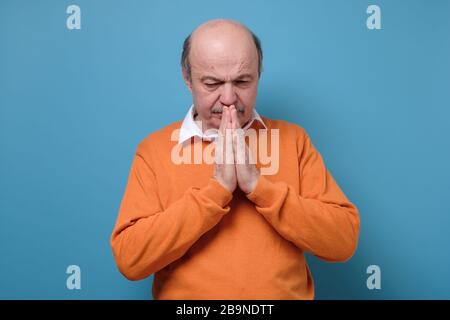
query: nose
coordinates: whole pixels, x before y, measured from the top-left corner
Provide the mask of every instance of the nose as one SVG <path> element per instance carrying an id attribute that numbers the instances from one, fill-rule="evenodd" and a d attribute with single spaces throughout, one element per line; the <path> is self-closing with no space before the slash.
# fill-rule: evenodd
<path id="1" fill-rule="evenodd" d="M 233 85 L 234 84 L 226 82 L 228 83 L 223 84 L 221 93 L 220 97 L 220 101 L 222 105 L 229 106 L 233 104 L 236 104 L 237 98 L 237 96 Z"/>

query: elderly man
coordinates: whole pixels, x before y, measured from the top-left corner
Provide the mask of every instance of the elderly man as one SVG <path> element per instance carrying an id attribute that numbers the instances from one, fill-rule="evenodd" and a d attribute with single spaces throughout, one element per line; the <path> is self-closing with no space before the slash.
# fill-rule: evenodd
<path id="1" fill-rule="evenodd" d="M 323 160 L 303 128 L 285 121 L 273 120 L 261 116 L 254 110 L 262 64 L 262 52 L 259 40 L 249 29 L 237 22 L 226 20 L 212 20 L 200 26 L 185 40 L 182 57 L 182 69 L 184 80 L 193 97 L 193 103 L 184 120 L 173 123 L 145 138 L 137 148 L 116 224 L 111 237 L 111 244 L 118 269 L 130 280 L 139 280 L 154 274 L 153 295 L 155 299 L 314 299 L 314 284 L 303 253 L 308 252 L 327 261 L 339 262 L 348 260 L 356 250 L 359 231 L 358 210 L 345 196 L 325 166 Z M 277 155 L 279 163 L 274 170 L 263 171 L 267 166 L 267 159 L 257 153 L 266 147 Z M 251 131 L 258 144 L 247 145 L 246 133 Z M 208 150 L 214 155 L 213 161 L 205 161 Z M 182 152 L 184 161 L 174 160 Z"/>

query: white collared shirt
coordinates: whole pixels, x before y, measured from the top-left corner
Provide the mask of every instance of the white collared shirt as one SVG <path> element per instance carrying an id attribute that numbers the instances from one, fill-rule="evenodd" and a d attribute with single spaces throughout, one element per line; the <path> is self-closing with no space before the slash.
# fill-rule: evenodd
<path id="1" fill-rule="evenodd" d="M 201 121 L 194 121 L 194 105 L 191 105 L 184 119 L 180 129 L 179 134 L 178 145 L 196 136 L 208 141 L 214 140 L 218 135 L 218 129 L 209 129 L 203 132 L 201 128 Z M 248 129 L 256 119 L 258 121 L 267 129 L 267 128 L 262 119 L 255 109 L 253 109 L 252 116 L 250 120 L 245 127 L 241 128 L 244 130 Z"/>

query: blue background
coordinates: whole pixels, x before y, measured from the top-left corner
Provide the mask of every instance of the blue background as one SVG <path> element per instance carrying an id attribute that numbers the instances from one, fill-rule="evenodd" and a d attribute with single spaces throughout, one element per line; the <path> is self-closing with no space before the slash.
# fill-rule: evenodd
<path id="1" fill-rule="evenodd" d="M 0 0 L 0 299 L 149 299 L 152 278 L 133 283 L 122 277 L 115 265 L 109 243 L 136 146 L 147 134 L 184 117 L 192 99 L 182 80 L 179 63 L 182 40 L 200 23 L 216 17 L 232 18 L 247 24 L 262 40 L 265 58 L 257 105 L 260 114 L 295 122 L 306 129 L 341 188 L 360 210 L 361 228 L 359 247 L 353 259 L 344 264 L 330 264 L 308 256 L 316 285 L 316 298 L 371 299 L 450 298 L 450 144 L 450 1 L 316 1 L 180 1 L 10 1 Z M 73 263 L 81 267 L 81 290 L 67 290 L 65 269 Z M 382 30 L 368 30 L 366 9 L 371 3 L 381 6 Z M 66 8 L 73 3 L 81 7 L 81 30 L 68 30 Z M 381 290 L 368 290 L 366 268 L 373 263 L 381 267 Z"/>

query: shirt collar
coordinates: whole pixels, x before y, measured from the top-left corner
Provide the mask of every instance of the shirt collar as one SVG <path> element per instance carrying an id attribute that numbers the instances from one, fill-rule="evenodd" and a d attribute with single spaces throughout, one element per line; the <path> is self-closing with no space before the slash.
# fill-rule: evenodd
<path id="1" fill-rule="evenodd" d="M 210 141 L 214 139 L 218 136 L 218 129 L 210 129 L 205 132 L 202 131 L 200 126 L 202 122 L 194 120 L 194 105 L 191 105 L 183 121 L 180 129 L 179 134 L 178 145 L 186 141 L 195 136 L 202 138 L 204 140 Z M 253 109 L 252 116 L 250 120 L 247 124 L 243 129 L 244 130 L 248 129 L 252 125 L 255 120 L 262 124 L 263 127 L 267 129 L 267 127 L 258 113 L 255 109 Z"/>

